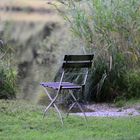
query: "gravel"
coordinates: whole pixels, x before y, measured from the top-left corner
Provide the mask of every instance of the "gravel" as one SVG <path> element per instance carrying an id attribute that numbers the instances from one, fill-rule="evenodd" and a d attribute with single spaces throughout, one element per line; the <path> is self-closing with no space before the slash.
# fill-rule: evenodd
<path id="1" fill-rule="evenodd" d="M 93 105 L 88 105 L 86 106 L 87 110 L 86 108 L 87 111 L 85 111 L 86 116 L 88 117 L 92 116 L 91 117 L 93 116 L 98 117 L 119 117 L 132 116 L 136 116 L 140 115 L 140 106 L 132 107 L 123 107 L 119 108 L 112 106 L 114 105 L 106 104 L 91 104 Z M 83 116 L 83 113 L 81 112 L 78 112 L 74 113 L 70 113 L 73 115 Z M 91 111 L 88 111 L 89 110 Z"/>

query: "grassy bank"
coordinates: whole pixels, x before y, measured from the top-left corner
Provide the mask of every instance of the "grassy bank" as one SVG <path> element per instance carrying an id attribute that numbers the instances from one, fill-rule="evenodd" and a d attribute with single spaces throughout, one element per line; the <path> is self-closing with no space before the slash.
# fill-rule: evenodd
<path id="1" fill-rule="evenodd" d="M 53 110 L 48 114 L 48 117 L 42 118 L 42 110 L 45 108 L 42 106 L 36 106 L 24 101 L 7 101 L 1 100 L 0 103 L 0 139 L 3 140 L 39 140 L 55 140 L 53 139 L 62 140 L 139 140 L 140 138 L 140 117 L 117 118 L 99 118 L 93 117 L 88 119 L 88 127 L 86 127 L 85 123 L 81 117 L 77 117 L 71 116 L 67 119 L 65 119 L 65 124 L 63 128 L 60 123 L 57 119 L 57 117 Z"/>

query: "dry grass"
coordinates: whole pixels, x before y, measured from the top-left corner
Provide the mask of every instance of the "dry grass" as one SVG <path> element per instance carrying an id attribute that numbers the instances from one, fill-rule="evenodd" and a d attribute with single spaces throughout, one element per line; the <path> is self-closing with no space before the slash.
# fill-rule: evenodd
<path id="1" fill-rule="evenodd" d="M 0 17 L 1 21 L 8 21 L 6 20 L 13 21 L 11 20 L 15 21 L 19 21 L 23 22 L 21 21 L 30 22 L 39 22 L 37 21 L 42 22 L 58 22 L 62 21 L 62 18 L 55 13 L 56 14 L 46 14 L 32 13 L 29 14 L 27 13 L 22 12 L 24 13 L 18 12 L 20 13 L 16 12 L 18 13 L 8 12 L 0 12 Z"/>
<path id="2" fill-rule="evenodd" d="M 54 7 L 48 4 L 47 1 L 41 0 L 29 0 L 31 1 L 23 0 L 2 0 L 0 3 L 0 20 L 3 21 L 12 21 L 10 20 L 18 21 L 23 22 L 21 21 L 30 22 L 39 22 L 37 21 L 46 22 L 58 22 L 62 21 L 62 19 L 58 14 Z M 12 11 L 12 9 L 13 7 L 22 9 L 23 10 L 19 12 L 17 11 Z M 29 10 L 32 9 L 33 11 L 34 12 L 29 11 L 31 12 L 27 11 Z M 57 1 L 56 4 L 58 5 Z M 7 8 L 8 10 L 8 11 L 6 10 Z"/>
<path id="3" fill-rule="evenodd" d="M 31 1 L 27 0 L 1 0 L 0 5 L 0 7 L 10 6 L 10 7 L 14 6 L 21 7 L 29 7 L 37 9 L 39 8 L 48 9 L 52 9 L 52 6 L 48 4 L 46 4 L 50 1 L 48 0 L 29 0 Z M 58 5 L 60 3 L 56 2 L 54 2 Z"/>

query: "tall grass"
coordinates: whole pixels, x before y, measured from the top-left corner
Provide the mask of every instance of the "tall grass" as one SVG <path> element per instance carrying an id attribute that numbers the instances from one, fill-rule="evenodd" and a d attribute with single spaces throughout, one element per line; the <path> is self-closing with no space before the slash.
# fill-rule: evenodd
<path id="1" fill-rule="evenodd" d="M 71 0 L 64 3 L 68 13 L 63 14 L 63 16 L 66 20 L 66 21 L 70 23 L 72 33 L 78 38 L 80 39 L 84 47 L 84 53 L 95 53 L 94 67 L 89 78 L 85 94 L 86 99 L 99 101 L 112 100 L 119 96 L 127 97 L 127 94 L 132 97 L 136 94 L 129 94 L 135 91 L 130 91 L 129 84 L 126 84 L 125 80 L 126 72 L 132 71 L 135 69 L 140 69 L 140 17 L 140 0 L 124 0 L 120 1 L 112 0 L 90 0 L 86 1 L 84 0 L 77 2 Z M 139 91 L 140 86 L 137 86 L 138 90 Z"/>
<path id="2" fill-rule="evenodd" d="M 13 50 L 12 47 L 8 47 L 10 46 L 3 44 L 5 43 L 1 43 L 0 52 L 0 99 L 11 99 L 16 97 L 16 86 L 17 88 L 16 83 L 17 73 L 15 68 L 13 67 L 12 63 L 13 59 L 12 61 Z"/>

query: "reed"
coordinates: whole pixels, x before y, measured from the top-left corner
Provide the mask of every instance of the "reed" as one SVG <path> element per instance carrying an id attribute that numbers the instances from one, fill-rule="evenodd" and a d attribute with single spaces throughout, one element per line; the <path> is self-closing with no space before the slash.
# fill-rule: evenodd
<path id="1" fill-rule="evenodd" d="M 111 101 L 112 100 L 119 96 L 126 96 L 131 91 L 128 91 L 130 84 L 126 85 L 125 80 L 125 73 L 129 71 L 129 70 L 133 71 L 135 69 L 140 69 L 140 37 L 139 39 L 140 33 L 140 0 L 126 0 L 121 1 L 111 0 L 89 0 L 87 1 L 83 0 L 77 2 L 73 0 L 70 0 L 64 3 L 66 8 L 67 12 L 62 14 L 64 18 L 70 25 L 72 33 L 78 38 L 79 38 L 82 43 L 82 48 L 84 45 L 84 53 L 95 53 L 94 67 L 89 78 L 85 94 L 85 98 L 88 100 L 104 101 L 107 100 Z M 130 95 L 135 95 L 134 93 Z"/>

